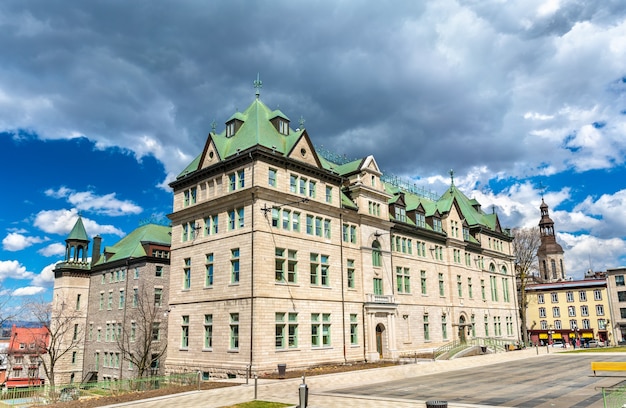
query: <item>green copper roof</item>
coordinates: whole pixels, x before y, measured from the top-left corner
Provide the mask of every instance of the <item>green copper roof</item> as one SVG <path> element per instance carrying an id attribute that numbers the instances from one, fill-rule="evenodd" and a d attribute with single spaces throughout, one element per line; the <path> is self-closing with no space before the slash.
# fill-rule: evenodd
<path id="1" fill-rule="evenodd" d="M 82 221 L 82 218 L 79 216 L 75 224 L 68 237 L 67 236 L 67 240 L 88 241 L 89 241 L 87 234 Z"/>
<path id="2" fill-rule="evenodd" d="M 110 254 L 107 260 L 102 256 L 96 265 L 98 265 L 122 259 L 133 258 L 138 258 L 147 256 L 143 246 L 144 243 L 153 243 L 170 246 L 171 244 L 171 227 L 153 224 L 147 224 L 136 229 L 112 246 L 105 247 L 104 252 Z"/>

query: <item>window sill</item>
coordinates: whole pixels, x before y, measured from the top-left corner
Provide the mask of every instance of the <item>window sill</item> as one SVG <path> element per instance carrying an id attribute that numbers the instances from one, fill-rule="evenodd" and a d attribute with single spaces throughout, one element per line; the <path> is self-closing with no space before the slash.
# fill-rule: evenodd
<path id="1" fill-rule="evenodd" d="M 179 348 L 179 351 L 185 351 L 185 352 L 189 351 L 189 348 L 181 348 L 183 347 Z"/>
<path id="2" fill-rule="evenodd" d="M 204 348 L 203 347 L 202 352 L 211 352 L 214 350 L 211 348 Z"/>

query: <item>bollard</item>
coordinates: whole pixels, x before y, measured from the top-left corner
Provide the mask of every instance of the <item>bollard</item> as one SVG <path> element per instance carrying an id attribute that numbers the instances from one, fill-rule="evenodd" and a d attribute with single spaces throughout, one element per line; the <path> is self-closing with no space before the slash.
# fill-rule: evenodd
<path id="1" fill-rule="evenodd" d="M 258 400 L 257 395 L 258 379 L 258 375 L 255 374 L 254 381 L 254 400 Z"/>
<path id="2" fill-rule="evenodd" d="M 308 404 L 308 386 L 305 384 L 300 384 L 299 389 L 299 408 L 306 408 Z"/>

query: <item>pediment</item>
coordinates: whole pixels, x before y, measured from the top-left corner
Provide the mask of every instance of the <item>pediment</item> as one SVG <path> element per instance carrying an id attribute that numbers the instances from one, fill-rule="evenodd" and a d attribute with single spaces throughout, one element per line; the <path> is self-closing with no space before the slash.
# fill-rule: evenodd
<path id="1" fill-rule="evenodd" d="M 287 156 L 292 159 L 300 161 L 316 167 L 321 168 L 321 164 L 318 159 L 316 152 L 305 130 L 302 134 L 291 150 Z"/>
<path id="2" fill-rule="evenodd" d="M 211 135 L 210 133 L 207 139 L 200 162 L 199 169 L 205 168 L 215 164 L 221 161 L 221 159 L 218 153 L 217 149 Z"/>

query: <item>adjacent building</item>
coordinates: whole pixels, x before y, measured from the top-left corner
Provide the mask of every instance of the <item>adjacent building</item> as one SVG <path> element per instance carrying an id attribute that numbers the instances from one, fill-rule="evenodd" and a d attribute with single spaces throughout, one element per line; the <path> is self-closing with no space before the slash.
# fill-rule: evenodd
<path id="1" fill-rule="evenodd" d="M 608 326 L 614 342 L 621 345 L 626 344 L 626 286 L 625 282 L 626 270 L 625 266 L 619 268 L 607 269 L 606 273 L 607 289 L 610 302 L 612 320 Z"/>
<path id="2" fill-rule="evenodd" d="M 47 327 L 16 327 L 15 324 L 12 328 L 6 356 L 4 378 L 3 384 L 7 389 L 43 386 L 46 378 L 42 366 L 41 358 L 45 357 L 46 349 L 50 340 L 50 334 Z"/>
<path id="3" fill-rule="evenodd" d="M 235 376 L 254 371 L 275 370 L 278 363 L 299 368 L 323 363 L 391 359 L 412 351 L 433 349 L 450 342 L 491 336 L 512 342 L 519 341 L 511 235 L 501 227 L 496 212 L 485 213 L 477 201 L 467 197 L 455 186 L 452 171 L 450 187 L 438 198 L 382 174 L 373 155 L 356 160 L 340 160 L 316 149 L 302 121 L 295 130 L 282 110 L 268 108 L 258 95 L 243 112 L 234 112 L 221 132 L 211 131 L 202 150 L 170 186 L 174 189 L 169 300 L 167 371 L 201 371 L 206 376 Z"/>
<path id="4" fill-rule="evenodd" d="M 55 363 L 55 382 L 59 384 L 129 378 L 150 374 L 163 374 L 161 362 L 164 354 L 167 335 L 167 315 L 168 305 L 170 228 L 162 225 L 148 224 L 141 226 L 113 245 L 104 247 L 101 254 L 101 237 L 94 237 L 93 257 L 88 257 L 90 241 L 80 216 L 67 239 L 65 260 L 56 265 L 53 305 L 52 334 L 60 340 L 55 343 L 69 351 Z"/>

